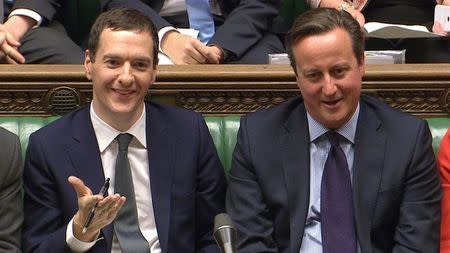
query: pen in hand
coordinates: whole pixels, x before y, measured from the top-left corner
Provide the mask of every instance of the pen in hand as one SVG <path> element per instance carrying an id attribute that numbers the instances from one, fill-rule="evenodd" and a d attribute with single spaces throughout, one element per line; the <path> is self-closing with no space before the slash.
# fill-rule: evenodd
<path id="1" fill-rule="evenodd" d="M 95 214 L 96 209 L 98 205 L 98 201 L 92 208 L 84 224 L 83 228 L 82 233 L 85 234 L 87 230 L 90 225 Z M 109 194 L 107 193 L 108 191 L 110 178 L 107 178 L 104 183 L 99 193 L 100 196 L 101 194 L 104 198 L 105 197 Z"/>

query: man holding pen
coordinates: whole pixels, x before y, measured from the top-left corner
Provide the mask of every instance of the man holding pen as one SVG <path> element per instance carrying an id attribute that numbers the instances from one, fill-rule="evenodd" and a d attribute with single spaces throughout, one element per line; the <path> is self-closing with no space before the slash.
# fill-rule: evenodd
<path id="1" fill-rule="evenodd" d="M 84 65 L 88 79 L 93 81 L 93 99 L 90 106 L 78 109 L 31 135 L 26 157 L 24 175 L 26 216 L 24 227 L 24 246 L 25 252 L 131 252 L 220 252 L 211 235 L 214 216 L 224 210 L 225 179 L 223 170 L 207 127 L 201 115 L 181 109 L 144 101 L 149 87 L 155 80 L 156 75 L 158 40 L 154 26 L 148 19 L 137 11 L 128 9 L 114 9 L 99 16 L 91 31 Z M 99 191 L 107 178 L 110 178 L 109 196 L 92 195 Z M 94 213 L 91 222 L 87 222 L 90 213 Z"/>

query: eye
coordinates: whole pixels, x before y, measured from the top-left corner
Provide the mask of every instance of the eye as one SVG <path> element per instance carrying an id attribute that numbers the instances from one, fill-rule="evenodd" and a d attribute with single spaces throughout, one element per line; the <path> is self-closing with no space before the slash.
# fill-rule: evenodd
<path id="1" fill-rule="evenodd" d="M 334 69 L 333 69 L 331 73 L 332 76 L 338 79 L 345 77 L 345 76 L 347 72 L 347 68 L 339 67 Z"/>
<path id="2" fill-rule="evenodd" d="M 118 67 L 120 65 L 120 61 L 117 59 L 109 58 L 111 59 L 106 59 L 105 62 L 107 67 L 112 68 Z"/>
<path id="3" fill-rule="evenodd" d="M 322 75 L 318 72 L 309 72 L 305 74 L 305 76 L 308 80 L 312 82 L 316 82 L 320 80 L 321 76 Z"/>
<path id="4" fill-rule="evenodd" d="M 150 64 L 146 61 L 137 61 L 133 63 L 133 67 L 139 70 L 144 70 L 148 69 L 148 68 Z"/>

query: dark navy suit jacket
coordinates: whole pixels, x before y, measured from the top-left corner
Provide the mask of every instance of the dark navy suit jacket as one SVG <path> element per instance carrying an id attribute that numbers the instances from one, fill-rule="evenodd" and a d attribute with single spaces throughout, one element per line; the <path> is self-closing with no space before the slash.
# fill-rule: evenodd
<path id="1" fill-rule="evenodd" d="M 431 143 L 432 139 L 426 122 L 393 109 L 374 98 L 363 96 L 360 102 L 360 110 L 354 144 L 353 185 L 353 200 L 357 237 L 362 253 L 439 252 L 440 209 L 441 191 L 440 184 Z M 239 252 L 257 253 L 261 252 L 298 253 L 300 249 L 309 205 L 310 175 L 310 145 L 306 111 L 302 99 L 298 98 L 272 109 L 248 115 L 242 119 L 228 183 L 227 210 L 239 231 Z"/>
<path id="2" fill-rule="evenodd" d="M 201 115 L 189 111 L 153 103 L 146 103 L 146 132 L 149 150 L 149 165 L 153 206 L 159 241 L 163 252 L 220 252 L 212 237 L 213 221 L 216 214 L 224 211 L 224 199 L 226 183 L 223 170 L 207 127 Z M 94 192 L 98 192 L 104 181 L 104 177 L 98 145 L 90 118 L 89 107 L 85 107 L 68 114 L 31 135 L 27 151 L 24 174 L 26 217 L 23 233 L 26 252 L 43 252 L 47 253 L 70 252 L 65 239 L 65 232 L 68 223 L 78 209 L 76 193 L 66 179 L 71 175 L 79 177 Z M 105 238 L 97 242 L 90 252 L 101 253 L 110 252 L 113 233 L 113 224 L 102 229 L 100 236 Z"/>

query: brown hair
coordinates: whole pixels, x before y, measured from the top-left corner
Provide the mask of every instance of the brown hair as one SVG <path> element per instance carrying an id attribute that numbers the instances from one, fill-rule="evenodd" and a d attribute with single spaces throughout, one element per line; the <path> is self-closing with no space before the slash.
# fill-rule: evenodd
<path id="1" fill-rule="evenodd" d="M 156 28 L 149 18 L 137 10 L 128 8 L 115 8 L 100 14 L 91 28 L 88 41 L 88 47 L 90 54 L 91 61 L 94 62 L 96 53 L 99 45 L 99 38 L 104 29 L 110 29 L 114 31 L 134 31 L 139 33 L 148 32 L 151 36 L 153 44 L 153 67 L 155 70 L 158 63 L 159 42 Z"/>
<path id="2" fill-rule="evenodd" d="M 364 34 L 358 22 L 346 11 L 341 11 L 331 8 L 315 8 L 317 9 L 312 9 L 304 13 L 297 18 L 286 36 L 286 49 L 292 66 L 296 75 L 296 64 L 293 52 L 293 47 L 296 42 L 307 37 L 326 33 L 338 28 L 344 29 L 349 35 L 351 39 L 353 52 L 359 64 L 363 64 L 364 54 Z"/>

